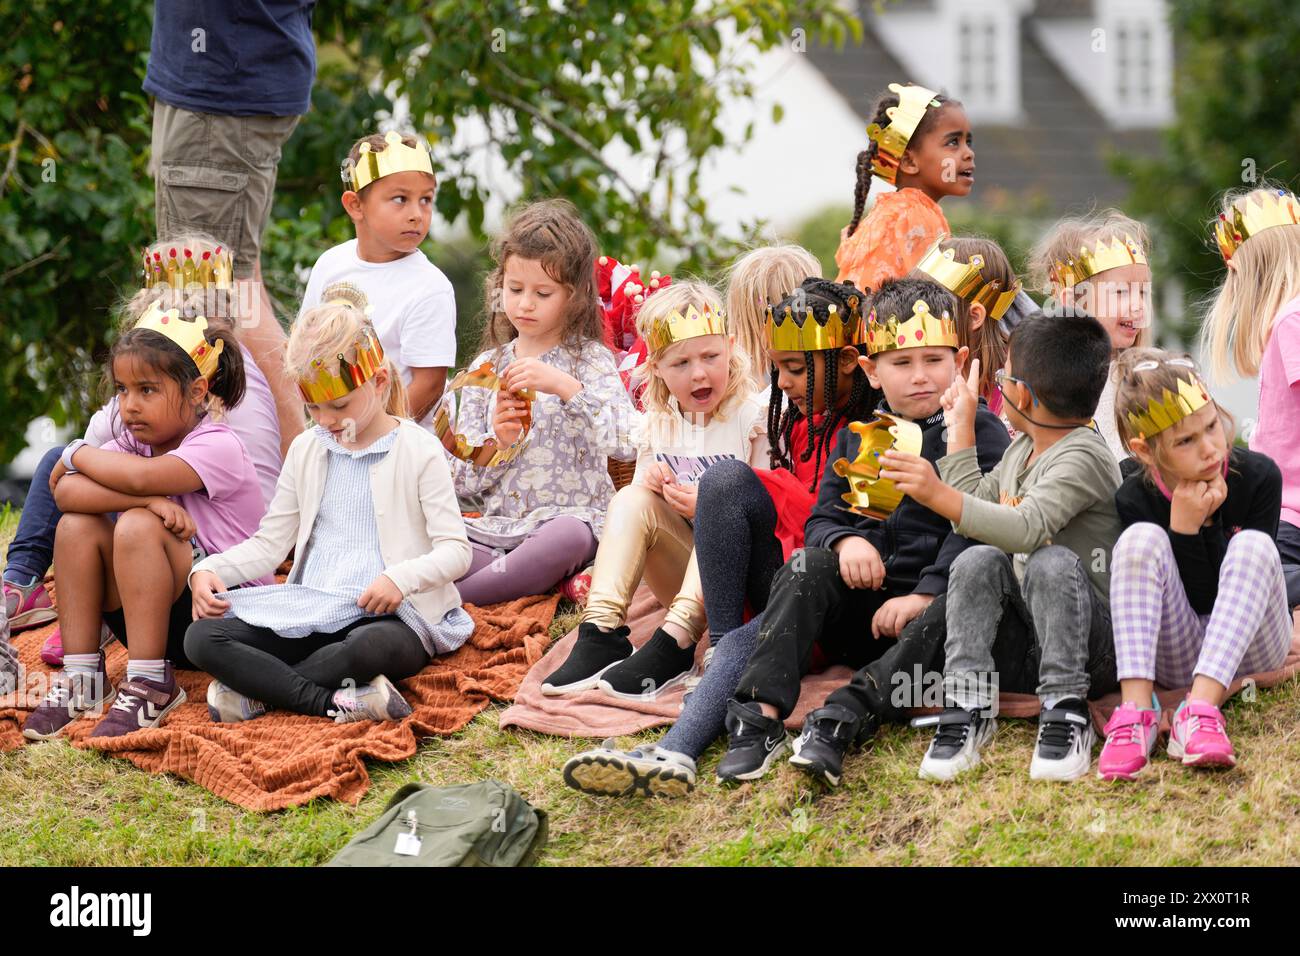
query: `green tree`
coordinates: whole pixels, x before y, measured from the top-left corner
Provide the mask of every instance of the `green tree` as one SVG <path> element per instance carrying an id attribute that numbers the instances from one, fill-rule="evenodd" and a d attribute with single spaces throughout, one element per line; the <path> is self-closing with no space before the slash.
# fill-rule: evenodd
<path id="1" fill-rule="evenodd" d="M 292 311 L 304 271 L 322 250 L 352 234 L 338 203 L 337 165 L 354 139 L 406 105 L 408 123 L 450 145 L 470 118 L 481 123 L 485 140 L 456 147 L 440 172 L 439 212 L 481 246 L 488 187 L 471 170 L 474 153 L 489 148 L 522 184 L 522 197 L 563 196 L 575 202 L 605 247 L 629 259 L 675 261 L 687 269 L 711 272 L 749 236 L 723 236 L 698 188 L 702 161 L 720 146 L 744 144 L 752 131 L 723 129 L 720 119 L 725 100 L 753 93 L 744 50 L 860 39 L 861 25 L 835 0 L 654 0 L 633 4 L 581 0 L 536 4 L 521 0 L 356 0 L 317 7 L 315 17 L 320 67 L 311 111 L 285 148 L 271 225 L 264 248 L 264 271 L 282 312 Z M 150 109 L 140 88 L 147 60 L 153 4 L 148 0 L 120 0 L 110 7 L 59 0 L 0 0 L 7 44 L 0 56 L 0 417 L 0 463 L 21 449 L 24 424 L 43 412 L 80 422 L 94 406 L 85 386 L 106 345 L 110 305 L 135 283 L 135 250 L 152 238 L 152 184 L 147 174 Z M 473 316 L 474 255 L 459 255 L 462 318 Z M 641 177 L 606 158 L 606 146 L 642 160 Z"/>
<path id="2" fill-rule="evenodd" d="M 1177 40 L 1175 83 L 1176 121 L 1165 133 L 1163 154 L 1151 160 L 1116 156 L 1114 167 L 1135 180 L 1129 211 L 1155 224 L 1160 240 L 1155 250 L 1157 275 L 1179 275 L 1185 278 L 1189 300 L 1197 301 L 1221 281 L 1224 267 L 1206 224 L 1217 214 L 1216 198 L 1223 190 L 1268 180 L 1295 190 L 1300 182 L 1300 75 L 1294 68 L 1295 52 L 1300 49 L 1300 5 L 1272 0 L 1236 0 L 1229 4 L 1201 0 L 1174 0 L 1170 5 L 1171 29 Z M 1200 315 L 1188 314 L 1179 330 L 1185 340 L 1196 334 Z"/>

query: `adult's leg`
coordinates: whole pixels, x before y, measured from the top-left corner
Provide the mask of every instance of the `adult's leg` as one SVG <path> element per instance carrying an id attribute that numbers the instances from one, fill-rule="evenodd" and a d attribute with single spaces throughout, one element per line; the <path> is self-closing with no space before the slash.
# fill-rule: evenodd
<path id="1" fill-rule="evenodd" d="M 62 515 L 49 488 L 49 478 L 63 451 L 63 445 L 47 450 L 34 472 L 14 537 L 9 547 L 3 576 L 5 581 L 25 586 L 43 578 L 53 560 L 56 528 Z"/>
<path id="2" fill-rule="evenodd" d="M 343 640 L 347 633 L 315 634 L 299 639 L 282 638 L 267 628 L 251 626 L 235 618 L 208 619 L 193 622 L 186 633 L 184 644 L 186 656 L 197 666 L 241 694 L 274 708 L 315 716 L 327 716 L 335 687 L 321 686 L 299 673 L 294 666 L 327 644 Z"/>
<path id="3" fill-rule="evenodd" d="M 342 688 L 350 682 L 354 685 L 367 683 L 381 674 L 394 681 L 405 679 L 418 673 L 428 664 L 430 657 L 418 635 L 395 615 L 381 618 L 362 619 L 342 630 L 347 635 L 341 640 L 326 644 L 293 666 L 298 673 L 315 684 L 327 688 Z"/>
<path id="4" fill-rule="evenodd" d="M 975 544 L 962 552 L 950 567 L 945 613 L 944 670 L 944 700 L 966 709 L 988 712 L 995 707 L 999 691 L 1030 691 L 1035 687 L 1039 669 L 1028 662 L 1036 662 L 1034 630 L 1023 601 L 1010 556 L 995 547 Z M 1000 659 L 1007 666 L 1008 674 L 1001 671 Z M 1028 678 L 1028 683 L 1020 686 L 1019 681 Z"/>
<path id="5" fill-rule="evenodd" d="M 710 633 L 715 640 L 742 626 L 746 601 L 756 615 L 766 606 L 774 577 L 783 564 L 781 545 L 775 536 L 777 516 L 771 497 L 750 466 L 737 460 L 723 460 L 710 467 L 699 481 L 695 526 L 696 558 Z"/>
<path id="6" fill-rule="evenodd" d="M 711 743 L 723 734 L 728 699 L 734 695 L 757 641 L 763 615 L 758 615 L 746 623 L 722 636 L 715 645 L 711 662 L 694 691 L 690 695 L 677 721 L 659 742 L 658 747 L 686 754 L 696 760 Z"/>
<path id="7" fill-rule="evenodd" d="M 610 504 L 600 543 L 583 620 L 609 632 L 623 626 L 632 595 L 643 578 L 661 604 L 668 609 L 680 591 L 693 548 L 693 536 L 689 524 L 668 506 L 662 497 L 639 485 L 629 485 L 618 492 Z"/>
<path id="8" fill-rule="evenodd" d="M 494 553 L 491 561 L 484 562 L 480 546 L 474 549 L 470 573 L 456 582 L 463 602 L 482 606 L 516 599 L 522 596 L 545 593 L 566 577 L 585 566 L 596 552 L 596 542 L 585 522 L 575 517 L 561 516 L 547 522 L 514 549 L 502 555 Z"/>
<path id="9" fill-rule="evenodd" d="M 236 321 L 237 333 L 266 377 L 276 401 L 283 454 L 305 425 L 301 399 L 283 364 L 286 337 L 274 313 L 261 275 L 260 252 L 262 233 L 269 218 L 281 148 L 296 126 L 298 117 L 237 117 L 198 113 L 159 102 L 154 107 L 152 142 L 156 195 L 156 221 L 159 237 L 179 236 L 194 229 L 206 232 L 235 251 L 234 274 L 240 289 L 241 312 Z"/>

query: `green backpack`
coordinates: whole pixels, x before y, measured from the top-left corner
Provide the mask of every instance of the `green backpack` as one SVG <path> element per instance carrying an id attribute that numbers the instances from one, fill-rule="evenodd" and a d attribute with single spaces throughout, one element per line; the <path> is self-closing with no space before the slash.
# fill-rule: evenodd
<path id="1" fill-rule="evenodd" d="M 510 786 L 490 780 L 476 783 L 437 788 L 424 784 L 406 784 L 391 798 L 380 818 L 352 839 L 326 866 L 484 866 L 503 867 L 532 865 L 547 836 L 547 813 L 534 808 Z"/>

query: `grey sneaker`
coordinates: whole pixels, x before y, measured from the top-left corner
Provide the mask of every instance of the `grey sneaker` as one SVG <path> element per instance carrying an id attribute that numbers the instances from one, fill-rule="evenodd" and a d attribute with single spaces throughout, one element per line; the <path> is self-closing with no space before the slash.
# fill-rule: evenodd
<path id="1" fill-rule="evenodd" d="M 337 724 L 369 720 L 376 721 L 400 720 L 410 715 L 414 711 L 393 684 L 383 675 L 378 675 L 372 682 L 343 690 L 336 695 L 336 708 L 328 712 Z"/>
<path id="2" fill-rule="evenodd" d="M 234 723 L 250 720 L 264 715 L 268 709 L 264 703 L 254 700 L 213 679 L 208 688 L 206 697 L 211 720 L 215 723 Z"/>
<path id="3" fill-rule="evenodd" d="M 649 744 L 626 752 L 614 748 L 615 738 L 608 738 L 600 747 L 579 754 L 567 761 L 563 769 L 563 776 L 567 785 L 583 792 L 596 795 L 684 796 L 695 788 L 696 764 L 689 756 Z"/>

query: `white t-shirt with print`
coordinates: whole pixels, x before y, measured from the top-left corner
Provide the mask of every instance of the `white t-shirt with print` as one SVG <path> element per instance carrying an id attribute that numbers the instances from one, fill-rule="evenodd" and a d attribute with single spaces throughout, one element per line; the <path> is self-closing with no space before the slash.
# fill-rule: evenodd
<path id="1" fill-rule="evenodd" d="M 323 253 L 312 268 L 299 313 L 321 304 L 322 291 L 336 282 L 347 282 L 362 290 L 372 308 L 370 318 L 386 354 L 395 364 L 405 383 L 410 384 L 412 368 L 454 368 L 456 360 L 456 310 L 453 287 L 443 272 L 418 249 L 397 260 L 381 263 L 362 260 L 357 254 L 357 240 L 353 239 L 336 246 Z"/>

